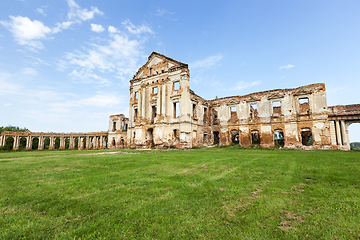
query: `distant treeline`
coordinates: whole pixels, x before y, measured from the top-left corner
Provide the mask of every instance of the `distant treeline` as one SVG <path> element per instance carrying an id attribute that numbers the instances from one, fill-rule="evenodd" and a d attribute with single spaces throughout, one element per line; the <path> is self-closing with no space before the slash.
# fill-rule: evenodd
<path id="1" fill-rule="evenodd" d="M 0 129 L 0 135 L 3 131 L 7 131 L 22 132 L 29 132 L 31 131 L 26 128 L 22 128 L 14 126 L 9 126 L 5 127 L 1 126 Z"/>
<path id="2" fill-rule="evenodd" d="M 350 142 L 350 147 L 354 149 L 360 149 L 360 142 L 352 142 L 351 144 Z"/>

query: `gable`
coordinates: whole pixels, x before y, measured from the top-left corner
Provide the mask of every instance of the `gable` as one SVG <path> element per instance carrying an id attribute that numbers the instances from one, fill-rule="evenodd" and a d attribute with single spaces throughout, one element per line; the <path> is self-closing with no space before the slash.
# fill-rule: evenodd
<path id="1" fill-rule="evenodd" d="M 139 69 L 133 78 L 134 79 L 144 78 L 148 76 L 154 75 L 166 72 L 171 68 L 175 67 L 179 67 L 183 68 L 184 67 L 188 68 L 188 65 L 177 61 L 160 54 L 155 52 L 153 52 L 149 57 L 147 62 Z"/>

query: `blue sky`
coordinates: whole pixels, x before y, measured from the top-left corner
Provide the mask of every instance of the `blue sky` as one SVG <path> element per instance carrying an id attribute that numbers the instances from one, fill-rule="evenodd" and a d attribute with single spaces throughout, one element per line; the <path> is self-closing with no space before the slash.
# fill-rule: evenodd
<path id="1" fill-rule="evenodd" d="M 109 115 L 123 113 L 128 115 L 129 81 L 153 50 L 190 65 L 191 89 L 206 99 L 235 95 L 280 88 L 293 88 L 304 85 L 321 82 L 326 84 L 328 105 L 360 103 L 360 0 L 330 1 L 309 1 L 303 0 L 281 1 L 131 1 L 109 0 L 105 1 L 63 0 L 50 1 L 44 0 L 0 0 L 0 126 L 12 125 L 26 127 L 32 131 L 76 132 L 107 131 Z M 360 141 L 360 124 L 353 124 L 350 128 L 350 141 Z"/>

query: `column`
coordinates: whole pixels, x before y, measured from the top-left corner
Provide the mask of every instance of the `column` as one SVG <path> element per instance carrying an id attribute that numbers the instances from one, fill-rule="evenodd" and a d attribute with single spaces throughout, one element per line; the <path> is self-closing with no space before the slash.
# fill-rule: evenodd
<path id="1" fill-rule="evenodd" d="M 79 136 L 78 141 L 78 150 L 83 150 L 83 144 L 84 146 L 83 141 L 84 138 Z"/>
<path id="2" fill-rule="evenodd" d="M 162 90 L 161 91 L 162 98 L 161 99 L 162 103 L 161 104 L 161 115 L 162 113 L 165 117 L 166 113 L 166 102 L 167 102 L 165 97 L 166 89 L 166 84 L 164 83 L 161 87 Z"/>
<path id="3" fill-rule="evenodd" d="M 94 145 L 93 149 L 96 149 L 97 151 L 98 147 L 98 136 L 94 136 L 93 140 L 94 138 Z"/>
<path id="4" fill-rule="evenodd" d="M 142 94 L 140 88 L 138 91 L 138 106 L 137 110 L 138 108 L 137 118 L 141 117 L 142 111 Z M 135 121 L 134 122 L 134 117 L 133 113 L 134 115 L 133 106 L 131 105 L 130 104 L 131 108 L 129 108 L 133 110 L 132 111 L 133 118 L 132 119 L 134 123 Z"/>
<path id="5" fill-rule="evenodd" d="M 347 141 L 347 137 L 345 125 L 345 121 L 343 120 L 341 120 L 341 131 L 342 141 L 343 145 L 349 145 L 349 143 Z"/>
<path id="6" fill-rule="evenodd" d="M 88 136 L 86 136 L 86 150 L 90 149 L 90 137 Z"/>
<path id="7" fill-rule="evenodd" d="M 69 138 L 69 149 L 72 150 L 73 150 L 75 146 L 74 138 L 75 137 L 71 136 Z"/>
<path id="8" fill-rule="evenodd" d="M 25 139 L 27 139 L 26 145 L 26 149 L 29 150 L 33 149 L 32 148 L 33 137 L 31 136 L 29 136 Z"/>
<path id="9" fill-rule="evenodd" d="M 14 150 L 18 150 L 19 148 L 19 143 L 20 137 L 18 136 L 14 136 L 13 149 Z"/>
<path id="10" fill-rule="evenodd" d="M 51 136 L 49 138 L 50 141 L 49 146 L 49 150 L 51 150 L 55 149 L 55 137 Z"/>
<path id="11" fill-rule="evenodd" d="M 5 145 L 3 143 L 4 136 L 5 135 L 0 135 L 0 147 Z"/>
<path id="12" fill-rule="evenodd" d="M 336 127 L 337 144 L 341 146 L 342 144 L 340 129 L 340 126 L 339 121 L 335 121 Z"/>
<path id="13" fill-rule="evenodd" d="M 145 114 L 146 114 L 145 110 L 147 109 L 145 109 L 146 97 L 145 99 L 146 95 L 146 88 L 144 87 L 142 87 L 141 92 L 142 92 L 141 96 L 142 94 L 141 109 L 141 116 L 142 118 L 146 118 Z"/>
<path id="14" fill-rule="evenodd" d="M 40 136 L 38 137 L 39 141 L 38 146 L 38 150 L 43 150 L 44 148 L 44 137 L 42 136 Z"/>

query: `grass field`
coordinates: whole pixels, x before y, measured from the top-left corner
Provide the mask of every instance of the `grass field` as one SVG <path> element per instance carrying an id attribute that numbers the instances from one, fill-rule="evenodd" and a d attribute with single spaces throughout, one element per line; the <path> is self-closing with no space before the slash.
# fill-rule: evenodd
<path id="1" fill-rule="evenodd" d="M 113 150 L 95 151 L 39 151 L 0 153 L 0 239 L 203 239 L 305 239 L 360 239 L 360 152 L 245 149 L 215 147 L 189 150 L 155 150 L 149 151 L 117 150 L 115 154 L 97 154 L 114 152 Z"/>

